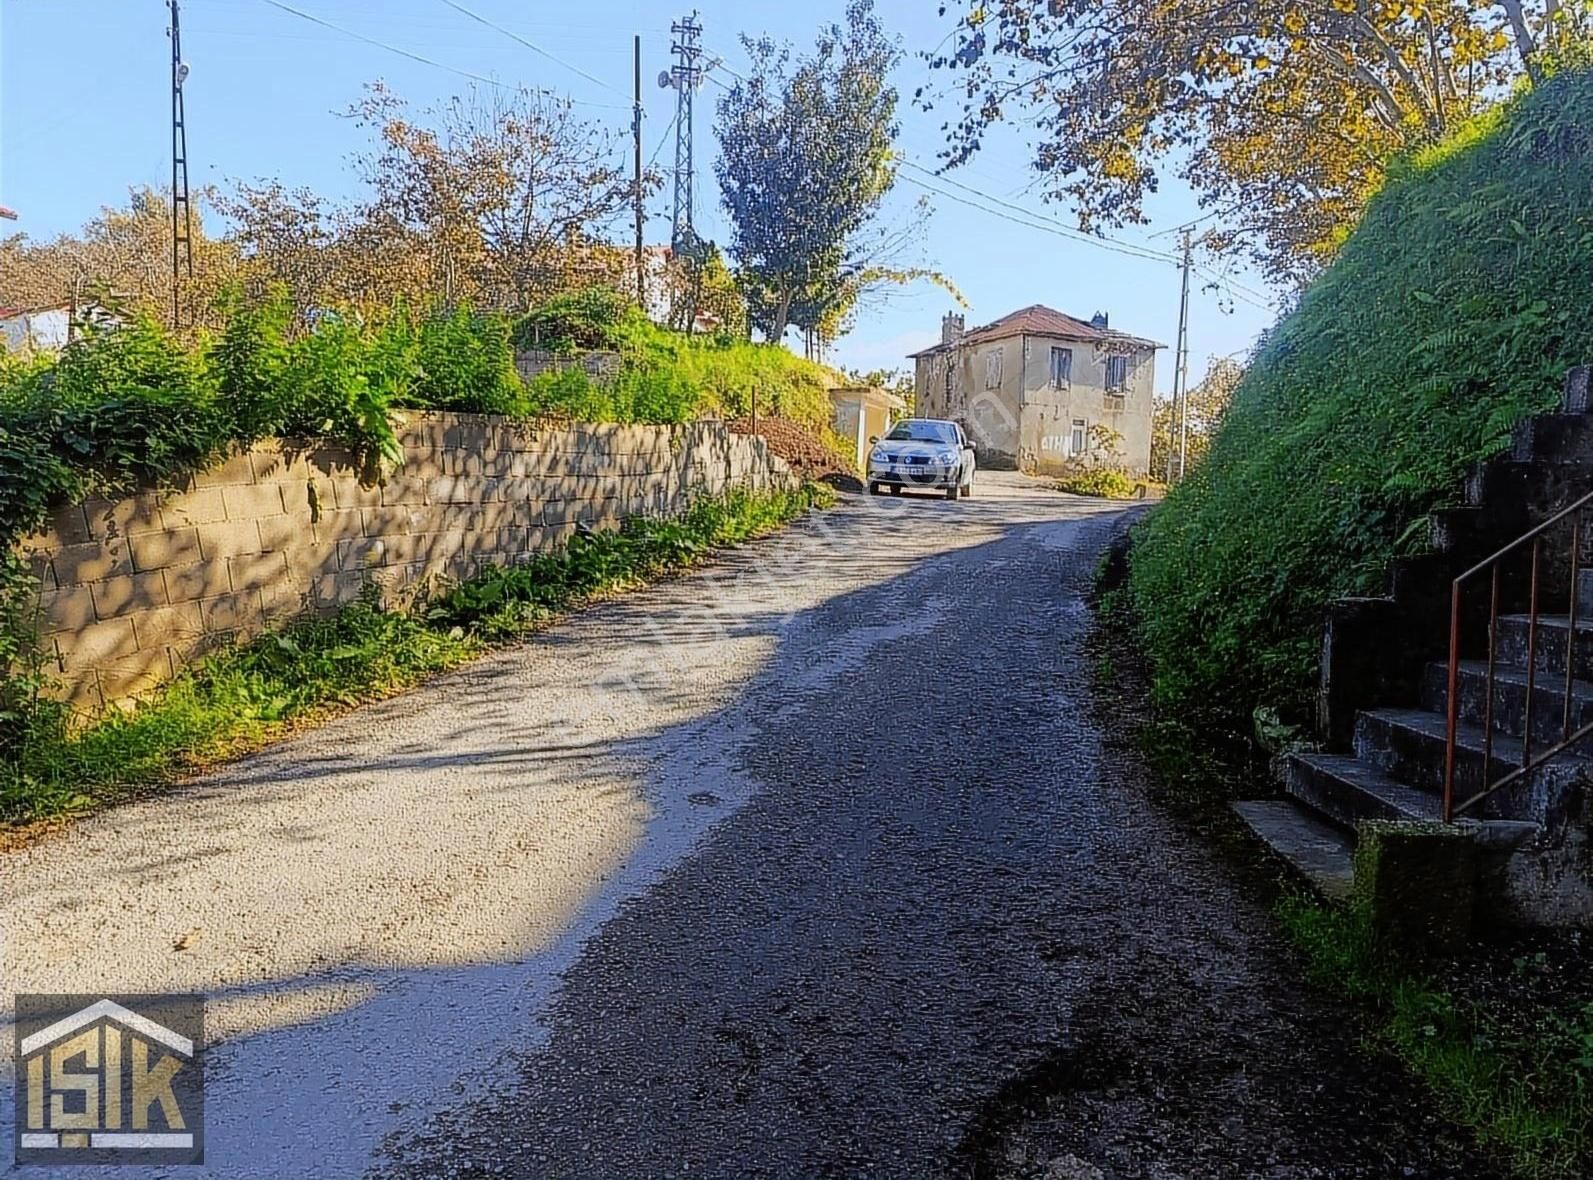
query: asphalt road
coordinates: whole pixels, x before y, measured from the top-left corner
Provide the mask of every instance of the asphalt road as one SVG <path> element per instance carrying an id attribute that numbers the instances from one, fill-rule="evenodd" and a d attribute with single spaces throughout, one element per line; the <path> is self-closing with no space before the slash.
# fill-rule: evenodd
<path id="1" fill-rule="evenodd" d="M 969 1176 L 1433 1176 L 1486 1174 L 1393 1070 L 1365 1056 L 1348 1015 L 1303 983 L 1266 914 L 1212 847 L 1159 812 L 1096 684 L 1083 591 L 1117 512 L 1001 473 L 983 473 L 974 501 L 860 497 L 701 571 L 583 613 L 528 644 L 296 739 L 178 793 L 119 809 L 0 861 L 0 970 L 12 991 L 199 990 L 208 994 L 207 1174 L 221 1176 Z"/>

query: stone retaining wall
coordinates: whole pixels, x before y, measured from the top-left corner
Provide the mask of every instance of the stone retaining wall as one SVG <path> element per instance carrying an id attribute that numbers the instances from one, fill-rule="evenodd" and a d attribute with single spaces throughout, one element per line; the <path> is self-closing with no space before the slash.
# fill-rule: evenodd
<path id="1" fill-rule="evenodd" d="M 516 368 L 521 378 L 528 382 L 548 371 L 560 372 L 578 367 L 595 381 L 607 381 L 618 375 L 623 359 L 620 353 L 612 351 L 592 350 L 569 354 L 564 354 L 543 350 L 523 350 L 516 353 Z"/>
<path id="2" fill-rule="evenodd" d="M 405 463 L 382 483 L 363 478 L 347 449 L 272 441 L 237 454 L 174 490 L 153 491 L 116 502 L 93 500 L 56 511 L 46 532 L 23 541 L 42 583 L 40 629 L 52 658 L 50 671 L 74 705 L 91 711 L 150 690 L 220 642 L 257 633 L 273 620 L 336 608 L 375 582 L 390 601 L 436 575 L 466 577 L 485 563 L 507 564 L 563 543 L 582 521 L 594 528 L 613 528 L 627 516 L 679 514 L 696 495 L 794 486 L 795 476 L 758 438 L 734 435 L 717 422 L 671 427 L 595 425 L 540 429 L 479 415 L 415 414 L 400 431 Z"/>

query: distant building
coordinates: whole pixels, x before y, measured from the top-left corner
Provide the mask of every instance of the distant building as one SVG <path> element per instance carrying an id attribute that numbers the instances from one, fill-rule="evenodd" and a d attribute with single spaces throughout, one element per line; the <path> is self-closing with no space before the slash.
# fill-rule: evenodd
<path id="1" fill-rule="evenodd" d="M 64 349 L 72 337 L 75 324 L 91 321 L 97 324 L 113 324 L 121 322 L 118 316 L 96 303 L 77 304 L 74 312 L 74 305 L 68 302 L 32 309 L 0 307 L 0 339 L 6 352 L 16 352 Z"/>
<path id="2" fill-rule="evenodd" d="M 968 331 L 960 314 L 943 317 L 941 343 L 914 354 L 916 411 L 920 416 L 958 420 L 979 448 L 981 466 L 1008 464 L 1030 471 L 1055 472 L 1098 452 L 1093 427 L 1102 426 L 1122 437 L 1115 462 L 1134 475 L 1149 471 L 1155 354 L 1164 345 L 1110 328 L 1104 313 L 1087 321 L 1035 304 Z"/>

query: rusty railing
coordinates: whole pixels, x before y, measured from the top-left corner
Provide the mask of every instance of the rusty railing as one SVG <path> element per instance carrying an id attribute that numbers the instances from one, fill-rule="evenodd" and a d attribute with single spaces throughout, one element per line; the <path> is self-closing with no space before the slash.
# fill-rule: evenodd
<path id="1" fill-rule="evenodd" d="M 1593 721 L 1572 731 L 1582 512 L 1593 500 L 1593 492 L 1583 496 L 1455 578 L 1452 583 L 1446 713 L 1446 740 L 1443 794 L 1443 821 L 1447 823 L 1593 734 Z M 1492 782 L 1497 635 L 1501 595 L 1501 572 L 1504 560 L 1530 545 L 1525 701 L 1523 711 L 1521 763 Z M 1547 533 L 1569 518 L 1571 530 L 1563 707 L 1559 740 L 1534 755 L 1532 726 L 1536 685 L 1543 542 Z M 1483 724 L 1482 789 L 1457 805 L 1454 796 L 1459 703 L 1463 593 L 1468 582 L 1485 573 L 1489 574 L 1490 594 Z"/>

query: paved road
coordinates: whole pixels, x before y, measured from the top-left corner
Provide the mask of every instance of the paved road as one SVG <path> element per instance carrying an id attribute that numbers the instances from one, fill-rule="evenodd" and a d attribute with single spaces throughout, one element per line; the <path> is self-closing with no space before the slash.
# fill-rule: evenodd
<path id="1" fill-rule="evenodd" d="M 1093 699 L 1083 590 L 1115 512 L 991 472 L 973 502 L 859 498 L 704 571 L 587 612 L 526 645 L 299 738 L 178 794 L 120 809 L 0 863 L 0 972 L 13 990 L 201 990 L 211 996 L 207 1174 L 231 1176 L 703 1176 L 936 1175 L 1355 1176 L 1482 1174 L 1385 1071 L 1363 1062 L 1343 1014 L 1301 985 L 1260 910 L 1207 847 L 1160 815 L 1140 791 L 1140 770 Z"/>

